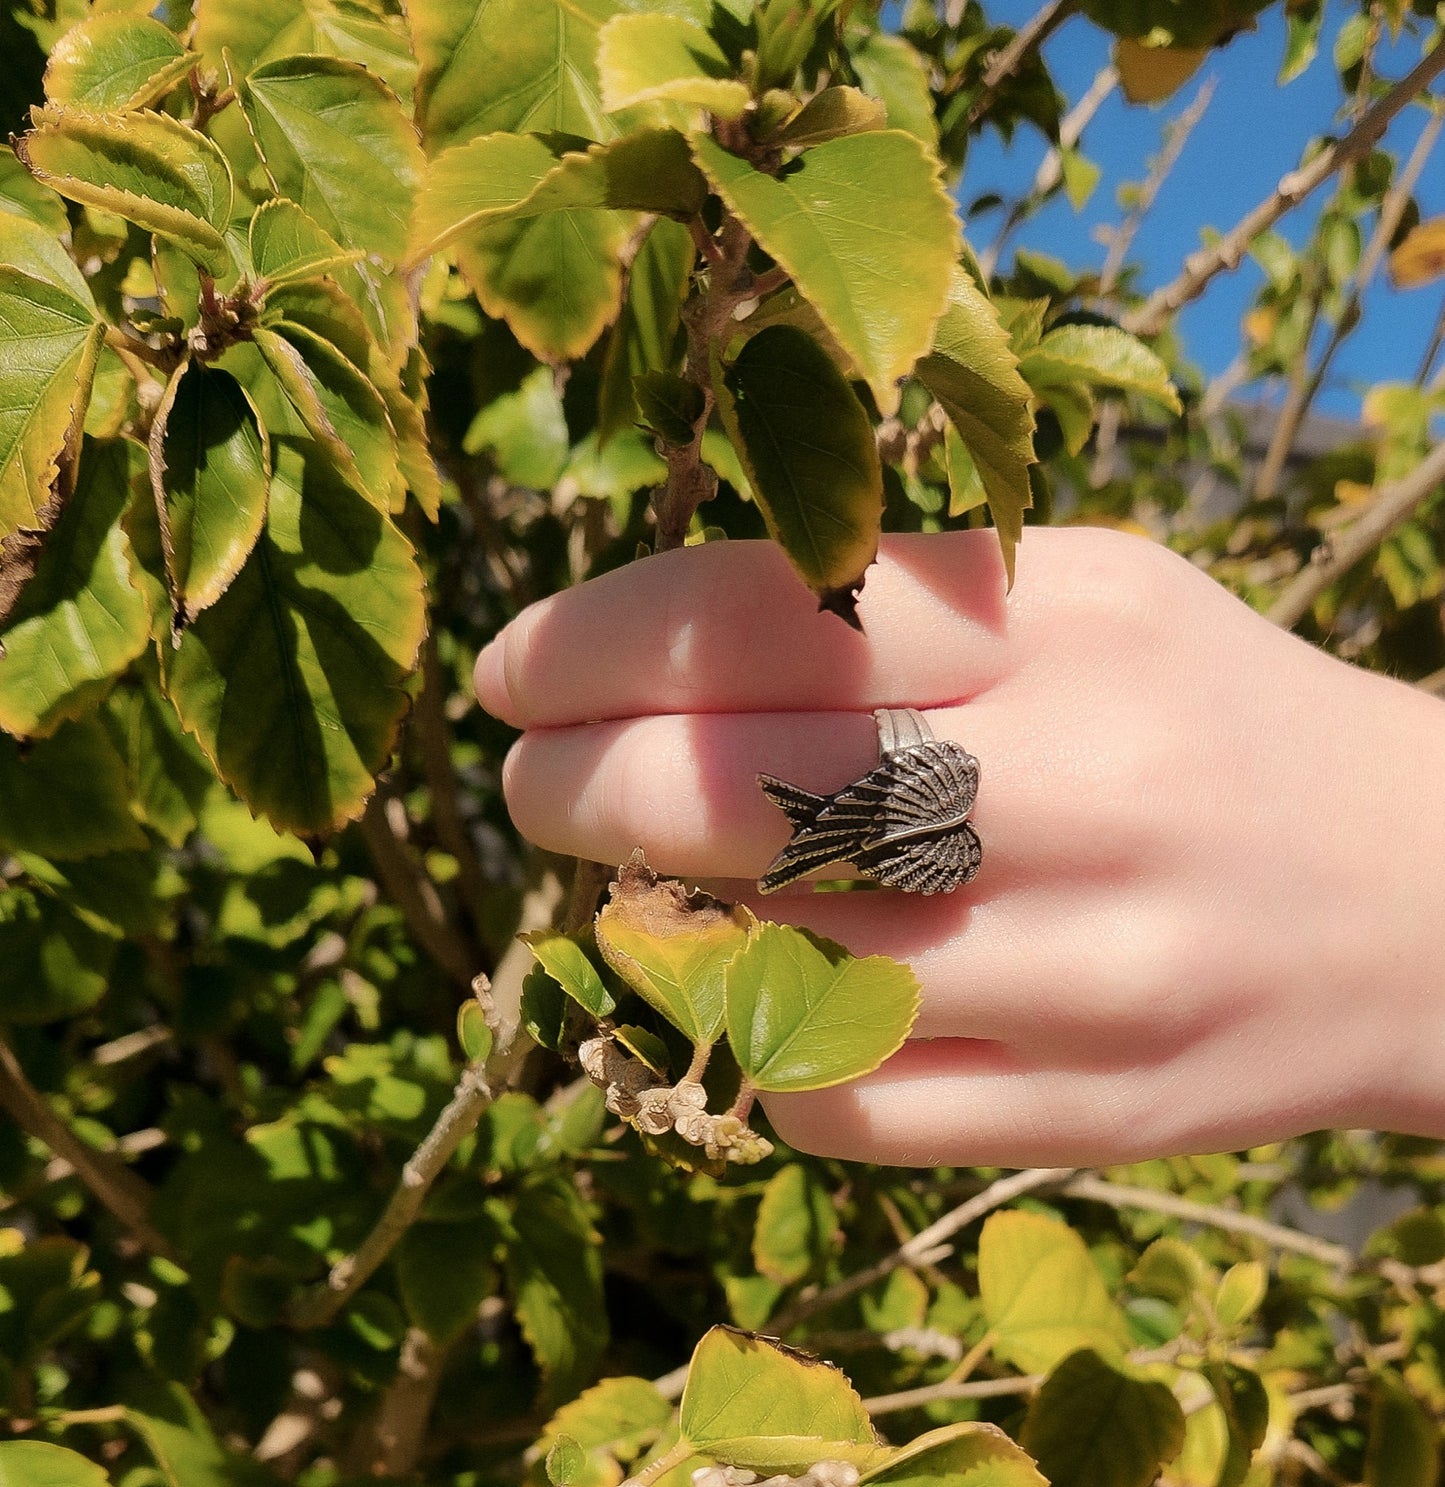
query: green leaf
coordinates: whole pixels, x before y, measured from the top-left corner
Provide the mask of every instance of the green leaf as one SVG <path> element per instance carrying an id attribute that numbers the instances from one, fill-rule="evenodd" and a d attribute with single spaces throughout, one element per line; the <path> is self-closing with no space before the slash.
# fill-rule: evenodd
<path id="1" fill-rule="evenodd" d="M 713 1044 L 724 1025 L 724 976 L 728 964 L 745 943 L 755 919 L 745 907 L 726 904 L 702 891 L 690 892 L 676 880 L 661 880 L 637 856 L 620 868 L 610 898 L 596 919 L 597 948 L 622 979 L 696 1044 Z"/>
<path id="2" fill-rule="evenodd" d="M 146 15 L 96 14 L 66 32 L 52 49 L 45 75 L 45 90 L 49 102 L 101 112 L 133 110 L 157 102 L 185 77 L 201 57 L 185 49 L 170 29 Z"/>
<path id="3" fill-rule="evenodd" d="M 80 304 L 93 310 L 94 302 L 89 285 L 78 267 L 56 235 L 39 224 L 21 216 L 0 213 L 0 263 L 43 281 L 70 295 Z"/>
<path id="4" fill-rule="evenodd" d="M 744 345 L 719 391 L 719 412 L 742 461 L 769 530 L 825 608 L 833 610 L 856 627 L 856 596 L 876 555 L 883 510 L 882 474 L 871 420 L 841 372 L 812 337 L 787 325 L 774 325 L 759 332 Z"/>
<path id="5" fill-rule="evenodd" d="M 409 1227 L 396 1251 L 397 1276 L 403 1305 L 412 1322 L 441 1343 L 455 1338 L 469 1325 L 475 1323 L 481 1302 L 496 1294 L 500 1278 L 491 1257 L 491 1234 L 474 1222 L 448 1223 L 422 1221 Z"/>
<path id="6" fill-rule="evenodd" d="M 363 256 L 361 250 L 343 247 L 304 210 L 288 199 L 276 198 L 263 203 L 253 215 L 249 230 L 249 251 L 252 264 L 259 279 L 274 287 L 321 276 L 341 266 L 353 263 Z"/>
<path id="7" fill-rule="evenodd" d="M 782 1168 L 768 1182 L 760 1202 L 752 1242 L 752 1258 L 758 1272 L 781 1285 L 792 1285 L 820 1267 L 840 1240 L 839 1216 L 828 1187 L 812 1169 L 796 1162 Z"/>
<path id="8" fill-rule="evenodd" d="M 975 1422 L 965 1422 L 934 1429 L 892 1453 L 890 1461 L 864 1474 L 860 1482 L 868 1487 L 952 1487 L 1048 1487 L 1032 1459 L 997 1426 Z"/>
<path id="9" fill-rule="evenodd" d="M 1224 1415 L 1228 1441 L 1224 1462 L 1213 1487 L 1239 1487 L 1247 1476 L 1254 1454 L 1264 1442 L 1269 1422 L 1269 1399 L 1263 1380 L 1252 1370 L 1226 1361 L 1208 1364 L 1205 1371 Z"/>
<path id="10" fill-rule="evenodd" d="M 950 422 L 945 429 L 945 457 L 949 488 L 948 516 L 955 519 L 986 503 L 987 496 L 977 465 L 954 425 Z"/>
<path id="11" fill-rule="evenodd" d="M 169 590 L 179 623 L 189 623 L 225 593 L 255 547 L 264 525 L 270 478 L 270 459 L 265 432 L 245 391 L 229 371 L 188 363 L 174 375 L 152 425 L 150 470 L 155 496 L 167 514 L 163 534 Z"/>
<path id="12" fill-rule="evenodd" d="M 399 477 L 397 439 L 383 398 L 363 372 L 332 344 L 307 327 L 283 320 L 255 329 L 254 344 L 317 445 L 324 449 L 341 477 L 381 511 L 389 511 Z"/>
<path id="13" fill-rule="evenodd" d="M 41 1441 L 12 1441 L 0 1443 L 0 1487 L 108 1487 L 112 1480 L 103 1468 L 71 1450 Z"/>
<path id="14" fill-rule="evenodd" d="M 1065 1223 L 1043 1215 L 1019 1210 L 992 1214 L 984 1225 L 979 1238 L 978 1271 L 980 1298 L 989 1329 L 995 1334 L 994 1355 L 1028 1372 L 1046 1372 L 1077 1349 L 1088 1348 L 1113 1353 L 1129 1343 L 1126 1325 L 1081 1237 Z"/>
<path id="15" fill-rule="evenodd" d="M 1183 1449 L 1186 1422 L 1178 1403 L 1165 1383 L 1140 1380 L 1114 1367 L 1086 1347 L 1068 1356 L 1050 1375 L 1030 1403 L 1019 1442 L 1032 1455 L 1051 1487 L 1150 1487 L 1161 1468 Z"/>
<path id="16" fill-rule="evenodd" d="M 507 1284 L 518 1323 L 547 1380 L 549 1396 L 569 1397 L 591 1377 L 608 1339 L 607 1314 L 602 1291 L 602 1267 L 599 1241 L 580 1198 L 569 1179 L 558 1176 L 531 1180 L 519 1193 L 510 1214 L 511 1239 L 505 1253 Z"/>
<path id="17" fill-rule="evenodd" d="M 787 926 L 763 923 L 729 966 L 726 977 L 727 1024 L 730 1047 L 747 1077 L 760 1091 L 818 1090 L 871 1072 L 901 1047 L 917 1013 L 920 993 L 916 979 L 906 966 L 882 956 L 854 958 L 838 944 Z"/>
<path id="18" fill-rule="evenodd" d="M 246 1470 L 244 1459 L 233 1459 L 219 1444 L 203 1412 L 182 1385 L 149 1377 L 128 1390 L 124 1419 L 146 1444 L 169 1487 L 244 1487 Z"/>
<path id="19" fill-rule="evenodd" d="M 647 102 L 663 100 L 705 108 L 722 119 L 738 119 L 750 101 L 749 87 L 737 79 L 725 53 L 705 28 L 683 17 L 659 13 L 616 15 L 602 26 L 599 37 L 597 65 L 603 107 L 609 114 Z"/>
<path id="20" fill-rule="evenodd" d="M 1439 1432 L 1428 1414 L 1394 1371 L 1382 1370 L 1374 1380 L 1364 1467 L 1365 1487 L 1435 1487 L 1440 1478 Z"/>
<path id="21" fill-rule="evenodd" d="M 117 440 L 87 447 L 76 490 L 44 545 L 35 573 L 0 636 L 0 728 L 20 737 L 48 736 L 63 722 L 81 717 L 103 698 L 117 677 L 145 649 L 150 637 L 150 612 L 143 596 L 131 583 L 127 543 L 120 525 L 139 463 L 133 445 Z"/>
<path id="22" fill-rule="evenodd" d="M 221 278 L 232 264 L 223 234 L 230 221 L 234 192 L 230 168 L 220 149 L 203 135 L 169 116 L 147 111 L 119 115 L 47 107 L 33 112 L 34 127 L 16 142 L 17 153 L 38 178 L 67 198 L 121 217 L 175 244 L 209 273 Z"/>
<path id="23" fill-rule="evenodd" d="M 639 424 L 669 447 L 684 448 L 691 444 L 696 434 L 696 426 L 706 411 L 705 395 L 696 383 L 681 374 L 649 370 L 635 377 L 632 390 Z"/>
<path id="24" fill-rule="evenodd" d="M 11 146 L 0 142 L 0 215 L 21 217 L 45 229 L 50 236 L 56 238 L 68 232 L 69 224 L 64 202 L 59 195 L 40 183 L 20 161 Z M 10 262 L 8 256 L 0 252 L 0 262 Z"/>
<path id="25" fill-rule="evenodd" d="M 931 94 L 928 65 L 915 47 L 903 37 L 871 29 L 862 39 L 850 46 L 850 60 L 864 90 L 886 106 L 888 127 L 912 134 L 930 149 L 936 149 L 939 141 L 938 125 Z"/>
<path id="26" fill-rule="evenodd" d="M 529 969 L 522 981 L 520 1015 L 522 1028 L 530 1038 L 540 1046 L 556 1052 L 562 1043 L 568 1004 L 567 995 L 563 988 L 540 962 Z"/>
<path id="27" fill-rule="evenodd" d="M 142 822 L 172 847 L 182 846 L 196 828 L 207 796 L 215 786 L 214 773 L 192 738 L 185 733 L 172 705 L 160 692 L 157 665 L 153 658 L 146 664 L 147 680 L 112 694 L 108 706 L 115 725 L 116 741 L 124 757 L 134 793 L 134 807 Z"/>
<path id="28" fill-rule="evenodd" d="M 296 203 L 341 245 L 397 261 L 405 254 L 415 196 L 423 168 L 422 153 L 412 125 L 393 91 L 357 63 L 321 56 L 289 56 L 260 65 L 239 84 L 240 99 L 257 148 L 276 192 Z"/>
<path id="29" fill-rule="evenodd" d="M 24 531 L 47 530 L 59 513 L 56 486 L 71 450 L 76 448 L 104 329 L 92 308 L 71 291 L 11 267 L 0 264 L 0 540 Z"/>
<path id="30" fill-rule="evenodd" d="M 884 414 L 898 410 L 898 382 L 930 348 L 937 323 L 948 303 L 950 276 L 961 243 L 954 208 L 942 186 L 938 162 L 917 139 L 898 130 L 884 130 L 829 141 L 806 152 L 791 172 L 778 178 L 757 170 L 701 132 L 691 136 L 696 160 L 728 207 L 743 221 L 762 248 L 788 272 L 799 291 L 815 306 L 834 338 L 859 368 Z"/>
<path id="31" fill-rule="evenodd" d="M 1286 11 L 1286 45 L 1277 79 L 1279 85 L 1287 84 L 1307 70 L 1317 54 L 1320 31 L 1324 17 L 1324 7 L 1320 0 L 1314 0 L 1313 4 L 1297 5 Z"/>
<path id="32" fill-rule="evenodd" d="M 37 1025 L 74 1017 L 97 1004 L 106 991 L 119 940 L 84 920 L 54 898 L 11 884 L 0 896 L 0 949 L 6 968 L 4 988 L 0 993 L 0 1024 Z"/>
<path id="33" fill-rule="evenodd" d="M 812 146 L 845 135 L 887 128 L 887 113 L 881 102 L 854 88 L 843 86 L 834 86 L 821 90 L 800 109 L 777 135 L 777 142 L 788 147 Z"/>
<path id="34" fill-rule="evenodd" d="M 939 324 L 931 353 L 918 364 L 917 376 L 938 401 L 960 435 L 978 470 L 998 533 L 1010 586 L 1013 580 L 1016 546 L 1022 535 L 1024 511 L 1032 504 L 1028 468 L 1033 461 L 1034 419 L 1029 407 L 1030 393 L 997 312 L 966 271 L 959 269 L 953 275 L 947 312 Z"/>
<path id="35" fill-rule="evenodd" d="M 1039 343 L 1020 360 L 1019 371 L 1030 384 L 1039 387 L 1077 382 L 1135 393 L 1177 415 L 1183 411 L 1177 393 L 1170 380 L 1167 367 L 1159 357 L 1135 337 L 1116 327 L 1088 325 L 1066 325 L 1047 332 Z"/>
<path id="36" fill-rule="evenodd" d="M 486 223 L 458 241 L 458 266 L 488 315 L 505 320 L 519 342 L 542 361 L 559 362 L 584 356 L 618 312 L 622 281 L 621 255 L 638 222 L 634 214 L 591 208 L 549 212 L 539 217 Z"/>
<path id="37" fill-rule="evenodd" d="M 617 0 L 491 0 L 481 7 L 472 0 L 411 0 L 408 9 L 420 71 L 417 117 L 432 152 L 486 133 L 544 131 L 593 140 L 608 139 L 616 132 L 600 103 L 596 65 L 599 27 L 623 7 Z"/>
<path id="38" fill-rule="evenodd" d="M 422 259 L 486 222 L 532 218 L 551 212 L 590 208 L 652 212 L 687 219 L 700 210 L 707 193 L 704 178 L 693 163 L 686 138 L 673 129 L 649 129 L 557 157 L 538 137 L 501 134 L 482 136 L 438 156 L 429 167 L 417 206 L 409 259 Z"/>
<path id="39" fill-rule="evenodd" d="M 1240 1328 L 1256 1313 L 1266 1296 L 1269 1280 L 1268 1266 L 1258 1261 L 1249 1261 L 1232 1265 L 1222 1277 L 1214 1301 L 1214 1312 L 1219 1323 L 1225 1328 Z"/>
<path id="40" fill-rule="evenodd" d="M 473 1000 L 462 1003 L 458 1009 L 457 1022 L 458 1043 L 468 1063 L 477 1064 L 485 1062 L 492 1049 L 494 1038 L 492 1029 L 480 1004 Z"/>
<path id="41" fill-rule="evenodd" d="M 94 717 L 64 724 L 51 736 L 22 751 L 10 737 L 0 733 L 0 847 L 64 861 L 115 851 L 143 849 L 148 842 L 130 812 L 125 765 L 101 722 Z"/>
<path id="42" fill-rule="evenodd" d="M 1218 1280 L 1212 1266 L 1200 1255 L 1196 1247 L 1175 1236 L 1165 1235 L 1152 1242 L 1129 1273 L 1127 1279 L 1132 1289 L 1143 1295 L 1160 1298 L 1186 1311 L 1201 1297 L 1213 1297 Z"/>
<path id="43" fill-rule="evenodd" d="M 605 1379 L 565 1405 L 548 1421 L 537 1444 L 538 1451 L 548 1451 L 564 1438 L 575 1441 L 589 1456 L 588 1472 L 581 1480 L 588 1487 L 612 1487 L 624 1477 L 622 1466 L 635 1460 L 669 1423 L 673 1408 L 650 1381 L 638 1377 L 616 1376 Z"/>
<path id="44" fill-rule="evenodd" d="M 616 1004 L 588 956 L 574 938 L 552 931 L 542 930 L 520 936 L 547 974 L 557 982 L 570 997 L 595 1017 L 609 1016 L 615 1009 Z"/>
<path id="45" fill-rule="evenodd" d="M 491 453 L 499 472 L 512 483 L 545 491 L 559 480 L 570 453 L 570 436 L 555 374 L 550 367 L 540 367 L 529 373 L 515 391 L 498 395 L 478 411 L 462 442 L 466 454 Z"/>
<path id="46" fill-rule="evenodd" d="M 587 1466 L 587 1456 L 578 1442 L 566 1435 L 557 1438 L 545 1455 L 545 1468 L 548 1479 L 555 1487 L 582 1487 Z"/>
<path id="47" fill-rule="evenodd" d="M 681 307 L 686 299 L 695 251 L 689 232 L 680 224 L 662 217 L 651 227 L 630 268 L 622 311 L 608 341 L 599 397 L 598 437 L 604 447 L 615 436 L 635 423 L 639 415 L 633 380 L 650 372 L 670 373 L 677 364 Z"/>
<path id="48" fill-rule="evenodd" d="M 195 43 L 213 69 L 222 70 L 227 53 L 243 72 L 263 62 L 304 53 L 319 53 L 362 64 L 409 104 L 417 72 L 404 20 L 362 0 L 267 0 L 263 5 L 251 0 L 209 0 L 197 8 Z"/>
<path id="49" fill-rule="evenodd" d="M 265 815 L 279 829 L 315 838 L 359 815 L 390 752 L 407 700 L 402 684 L 415 665 L 425 623 L 422 577 L 411 548 L 391 522 L 336 476 L 319 449 L 289 440 L 273 442 L 274 469 L 265 531 L 250 559 L 224 596 L 185 631 L 178 650 L 164 654 L 165 686 L 187 730 L 194 734 L 219 774 L 254 811 Z M 147 566 L 158 567 L 153 533 Z M 132 539 L 142 549 L 139 523 Z"/>
<path id="50" fill-rule="evenodd" d="M 841 1371 L 826 1363 L 726 1327 L 715 1326 L 705 1333 L 693 1354 L 680 1406 L 682 1436 L 699 1452 L 753 1471 L 798 1474 L 822 1459 L 848 1459 L 871 1464 L 881 1449 L 863 1404 Z"/>

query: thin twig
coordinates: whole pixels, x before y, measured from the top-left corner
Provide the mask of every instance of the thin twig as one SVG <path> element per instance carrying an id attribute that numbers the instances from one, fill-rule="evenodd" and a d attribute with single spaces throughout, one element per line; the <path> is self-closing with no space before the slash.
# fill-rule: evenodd
<path id="1" fill-rule="evenodd" d="M 1301 1254 L 1342 1271 L 1353 1268 L 1357 1259 L 1350 1249 L 1249 1214 L 1190 1200 L 1174 1194 L 1116 1183 L 1088 1173 L 1075 1176 L 1061 1185 L 1059 1192 L 1064 1196 L 1099 1202 L 1115 1208 L 1136 1208 L 1258 1239 L 1272 1248 Z"/>
<path id="2" fill-rule="evenodd" d="M 1341 138 L 1324 148 L 1306 165 L 1282 177 L 1274 191 L 1216 243 L 1190 256 L 1177 279 L 1157 291 L 1124 319 L 1124 327 L 1136 335 L 1156 335 L 1183 306 L 1198 296 L 1216 275 L 1239 265 L 1253 239 L 1306 197 L 1333 174 L 1372 149 L 1395 117 L 1445 69 L 1445 44 L 1430 52 Z"/>
<path id="3" fill-rule="evenodd" d="M 1276 494 L 1286 463 L 1297 436 L 1341 346 L 1361 320 L 1362 300 L 1396 233 L 1415 186 L 1445 124 L 1445 108 L 1437 103 L 1405 166 L 1384 197 L 1374 230 L 1357 267 L 1348 299 L 1336 319 L 1315 368 L 1306 375 L 1293 380 L 1278 419 L 1255 485 L 1255 500 L 1268 500 Z"/>
<path id="4" fill-rule="evenodd" d="M 1008 44 L 997 53 L 986 69 L 979 92 L 969 109 L 968 122 L 971 127 L 978 122 L 992 104 L 1001 85 L 1019 69 L 1030 53 L 1042 45 L 1077 9 L 1077 0 L 1050 0 L 1015 34 Z"/>
<path id="5" fill-rule="evenodd" d="M 1343 532 L 1331 533 L 1327 547 L 1320 549 L 1320 561 L 1311 562 L 1294 577 L 1267 612 L 1267 618 L 1281 627 L 1292 628 L 1307 612 L 1322 593 L 1408 521 L 1419 506 L 1445 479 L 1445 439 L 1435 445 L 1408 477 L 1379 488 L 1366 512 Z"/>
<path id="6" fill-rule="evenodd" d="M 114 1158 L 83 1143 L 54 1111 L 29 1080 L 9 1044 L 0 1039 L 0 1106 L 18 1126 L 71 1167 L 83 1185 L 127 1230 L 139 1246 L 148 1253 L 173 1260 L 179 1258 L 168 1240 L 153 1227 L 148 1217 L 153 1191 L 149 1185 Z"/>
<path id="7" fill-rule="evenodd" d="M 1020 1394 L 1032 1394 L 1043 1382 L 1045 1375 L 1027 1375 L 956 1383 L 944 1382 L 866 1399 L 863 1404 L 871 1416 L 923 1407 L 934 1403 L 973 1399 L 994 1398 Z"/>
<path id="8" fill-rule="evenodd" d="M 406 839 L 404 807 L 400 801 L 377 792 L 358 825 L 385 893 L 400 909 L 413 936 L 434 962 L 459 986 L 468 988 L 477 969 L 471 952 L 451 922 L 435 888 Z"/>
<path id="9" fill-rule="evenodd" d="M 1043 1187 L 1056 1186 L 1068 1179 L 1077 1169 L 1069 1168 L 1028 1169 L 998 1180 L 946 1214 L 874 1264 L 818 1291 L 801 1297 L 769 1323 L 770 1330 L 783 1337 L 805 1319 L 825 1311 L 901 1267 L 916 1265 L 928 1255 L 930 1262 L 938 1257 L 935 1252 L 963 1228 L 1024 1194 Z"/>
<path id="10" fill-rule="evenodd" d="M 292 1324 L 302 1328 L 324 1326 L 332 1320 L 386 1259 L 420 1213 L 424 1199 L 464 1138 L 470 1134 L 493 1098 L 489 1069 L 510 1054 L 510 1048 L 494 1052 L 488 1066 L 470 1065 L 464 1071 L 449 1102 L 426 1137 L 406 1163 L 384 1211 L 356 1251 L 334 1264 L 326 1280 L 298 1300 L 291 1311 Z"/>
<path id="11" fill-rule="evenodd" d="M 1445 342 L 1445 297 L 1443 299 L 1429 340 L 1423 354 L 1415 380 L 1417 385 L 1424 386 L 1430 382 L 1435 360 L 1441 347 Z"/>

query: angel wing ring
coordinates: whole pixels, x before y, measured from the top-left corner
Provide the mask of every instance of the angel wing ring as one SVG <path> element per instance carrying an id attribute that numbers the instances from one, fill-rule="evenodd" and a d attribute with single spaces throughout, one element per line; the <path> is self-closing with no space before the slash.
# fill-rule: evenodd
<path id="1" fill-rule="evenodd" d="M 967 819 L 975 801 L 979 780 L 979 762 L 955 741 L 937 741 L 926 721 L 916 709 L 880 709 L 874 713 L 879 739 L 879 763 L 864 776 L 830 795 L 815 794 L 766 774 L 758 775 L 759 786 L 793 823 L 793 837 L 758 881 L 759 892 L 770 893 L 824 867 L 850 862 L 861 874 L 887 887 L 925 894 L 950 891 L 972 880 L 980 867 L 982 847 L 979 837 Z"/>

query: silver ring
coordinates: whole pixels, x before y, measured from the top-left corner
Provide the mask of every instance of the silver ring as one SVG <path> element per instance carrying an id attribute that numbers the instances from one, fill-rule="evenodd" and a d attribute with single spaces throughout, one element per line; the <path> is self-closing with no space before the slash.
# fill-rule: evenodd
<path id="1" fill-rule="evenodd" d="M 880 762 L 865 775 L 830 795 L 818 795 L 763 773 L 756 778 L 766 795 L 784 812 L 794 827 L 792 838 L 757 882 L 760 893 L 771 893 L 822 868 L 850 862 L 863 877 L 902 891 L 928 894 L 949 891 L 969 882 L 979 870 L 982 850 L 979 837 L 967 818 L 975 802 L 979 780 L 979 762 L 955 741 L 937 741 L 919 710 L 909 708 L 875 710 Z"/>

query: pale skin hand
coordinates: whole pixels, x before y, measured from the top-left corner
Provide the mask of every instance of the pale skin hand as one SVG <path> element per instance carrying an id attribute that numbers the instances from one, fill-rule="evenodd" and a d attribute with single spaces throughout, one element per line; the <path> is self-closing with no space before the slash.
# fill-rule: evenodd
<path id="1" fill-rule="evenodd" d="M 1009 597 L 992 532 L 888 538 L 861 598 L 862 636 L 820 613 L 771 543 L 723 543 L 660 555 L 543 601 L 518 618 L 477 661 L 477 691 L 486 709 L 527 731 L 506 761 L 505 792 L 518 829 L 545 848 L 617 864 L 640 844 L 653 866 L 840 941 L 856 954 L 885 953 L 911 964 L 925 992 L 913 1040 L 873 1076 L 829 1090 L 766 1100 L 769 1115 L 784 1140 L 810 1151 L 894 1164 L 1091 1165 L 1255 1145 L 1319 1127 L 1361 1126 L 1445 1136 L 1445 705 L 1408 687 L 1345 665 L 1272 627 L 1183 560 L 1141 539 L 1081 528 L 1029 530 Z M 752 882 L 789 837 L 787 822 L 754 783 L 761 770 L 822 793 L 861 775 L 876 759 L 874 707 L 921 707 L 938 737 L 959 740 L 982 762 L 974 821 L 985 847 L 978 878 L 950 895 L 784 893 L 759 899 Z"/>

